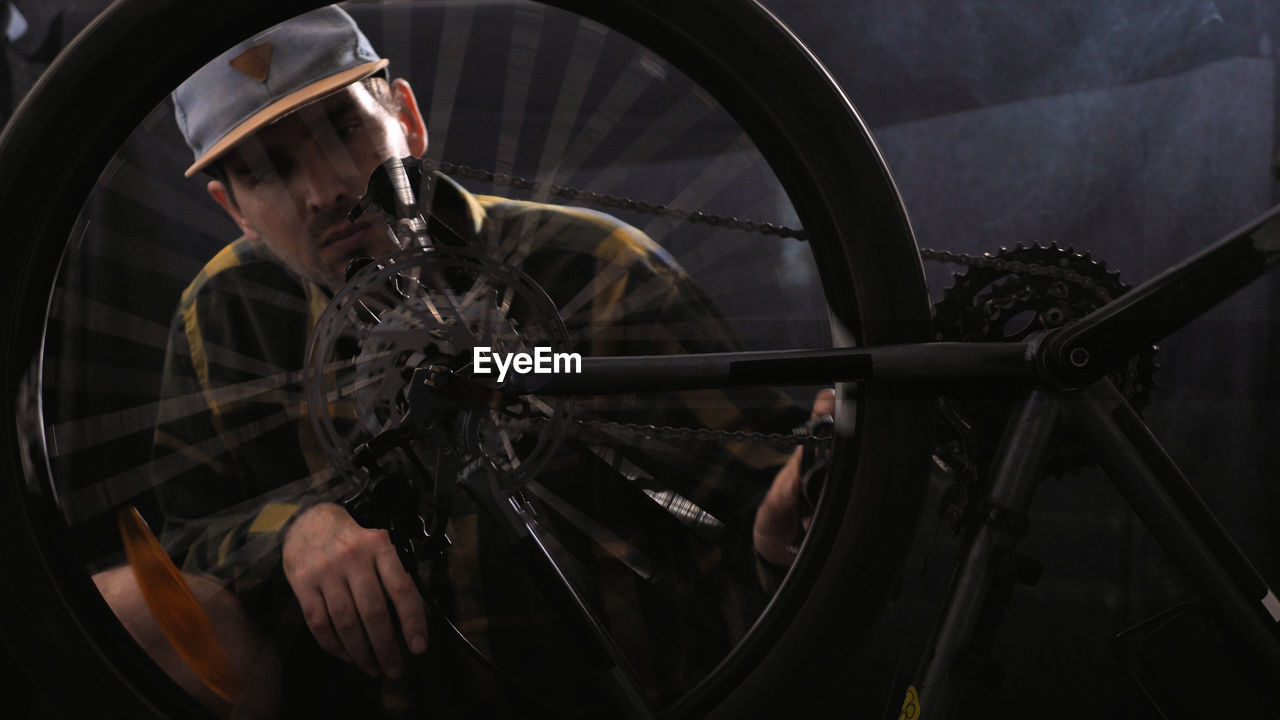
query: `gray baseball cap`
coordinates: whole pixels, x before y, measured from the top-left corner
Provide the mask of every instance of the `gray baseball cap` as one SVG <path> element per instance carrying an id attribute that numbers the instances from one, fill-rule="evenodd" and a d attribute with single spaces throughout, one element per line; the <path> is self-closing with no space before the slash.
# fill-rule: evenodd
<path id="1" fill-rule="evenodd" d="M 194 156 L 194 162 L 184 175 L 191 177 L 227 152 L 245 137 L 310 102 L 385 69 L 389 61 L 379 58 L 350 15 L 336 6 L 328 6 L 290 19 L 232 47 L 186 80 L 172 94 L 177 123 Z"/>

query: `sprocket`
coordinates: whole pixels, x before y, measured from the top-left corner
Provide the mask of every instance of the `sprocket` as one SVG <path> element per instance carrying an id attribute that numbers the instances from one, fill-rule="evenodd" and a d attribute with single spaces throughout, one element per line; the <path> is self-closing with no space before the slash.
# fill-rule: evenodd
<path id="1" fill-rule="evenodd" d="M 1008 247 L 970 263 L 966 271 L 955 276 L 955 281 L 934 308 L 934 328 L 938 340 L 976 342 L 1019 341 L 1035 332 L 1054 329 L 1089 313 L 1130 289 L 1115 271 L 1108 271 L 1104 263 L 1074 249 L 1055 246 L 1040 245 Z M 964 476 L 989 466 L 1019 389 L 1006 382 L 974 382 L 949 388 L 939 400 L 940 410 L 935 457 L 941 465 Z M 1156 346 L 1143 349 L 1110 375 L 1112 380 L 1133 407 L 1139 412 L 1149 404 L 1154 383 Z M 1073 437 L 1059 433 L 1047 452 L 1044 474 L 1057 477 L 1076 472 L 1092 461 L 1082 453 Z"/>

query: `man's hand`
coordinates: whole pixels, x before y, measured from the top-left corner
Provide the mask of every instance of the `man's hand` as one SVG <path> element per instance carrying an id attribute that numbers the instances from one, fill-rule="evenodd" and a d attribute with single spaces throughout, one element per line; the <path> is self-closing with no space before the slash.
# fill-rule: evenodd
<path id="1" fill-rule="evenodd" d="M 795 556 L 794 548 L 800 541 L 811 519 L 800 515 L 801 494 L 803 490 L 801 480 L 802 447 L 797 447 L 782 469 L 778 472 L 769 490 L 758 508 L 753 527 L 753 544 L 760 556 L 773 565 L 788 567 L 793 563 Z M 813 416 L 830 415 L 834 412 L 835 392 L 831 389 L 824 389 L 817 394 L 813 407 Z"/>
<path id="2" fill-rule="evenodd" d="M 394 679 L 403 673 L 403 656 L 391 617 L 393 608 L 409 650 L 417 655 L 427 650 L 427 627 L 424 603 L 385 531 L 361 527 L 340 504 L 325 503 L 306 509 L 288 530 L 283 547 L 283 570 L 299 601 L 308 626 L 321 648 L 343 660 L 353 662 L 372 677 L 382 672 Z"/>

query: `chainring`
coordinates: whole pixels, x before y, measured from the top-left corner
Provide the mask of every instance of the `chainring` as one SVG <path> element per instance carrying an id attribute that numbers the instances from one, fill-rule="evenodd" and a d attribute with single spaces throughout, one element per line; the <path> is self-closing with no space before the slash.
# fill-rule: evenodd
<path id="1" fill-rule="evenodd" d="M 534 353 L 539 346 L 562 352 L 569 348 L 569 337 L 552 301 L 541 287 L 518 268 L 464 249 L 438 246 L 406 250 L 363 267 L 336 293 L 312 331 L 304 372 L 309 415 L 318 441 L 335 471 L 357 491 L 369 482 L 368 472 L 354 458 L 361 446 L 391 430 L 409 428 L 409 412 L 413 410 L 413 443 L 429 446 L 428 457 L 443 452 L 454 466 L 490 471 L 504 488 L 513 489 L 529 479 L 560 443 L 572 421 L 571 397 L 504 396 L 495 375 L 472 374 L 473 347 L 484 346 L 496 354 Z M 425 367 L 445 378 L 439 391 L 411 395 L 409 382 Z M 470 395 L 449 393 L 449 377 L 471 384 Z"/>
<path id="2" fill-rule="evenodd" d="M 1020 341 L 1036 332 L 1050 330 L 1084 316 L 1131 288 L 1119 279 L 1120 275 L 1086 253 L 1056 246 L 1018 246 L 972 260 L 934 307 L 934 326 L 937 340 L 975 342 Z M 935 457 L 941 466 L 962 476 L 971 476 L 990 465 L 1006 421 L 1021 389 L 1006 382 L 973 382 L 949 388 L 940 397 Z M 1138 413 L 1149 404 L 1154 386 L 1156 346 L 1149 346 L 1111 373 L 1111 379 Z M 1070 435 L 1060 431 L 1049 446 L 1043 473 L 1057 477 L 1076 472 L 1092 462 Z"/>

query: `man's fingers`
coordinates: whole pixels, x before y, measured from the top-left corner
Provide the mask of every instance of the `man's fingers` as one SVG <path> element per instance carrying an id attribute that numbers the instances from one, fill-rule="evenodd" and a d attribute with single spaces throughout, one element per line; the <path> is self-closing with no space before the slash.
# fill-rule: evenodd
<path id="1" fill-rule="evenodd" d="M 325 651 L 344 660 L 350 660 L 332 625 L 326 604 L 321 594 L 317 591 L 299 593 L 298 597 L 305 621 L 318 644 Z"/>
<path id="2" fill-rule="evenodd" d="M 781 566 L 789 566 L 794 559 L 794 547 L 802 533 L 808 529 L 811 518 L 799 516 L 804 489 L 801 470 L 803 463 L 804 447 L 796 447 L 777 474 L 757 510 L 753 525 L 753 541 L 756 551 L 770 563 Z M 835 390 L 827 387 L 816 394 L 812 408 L 812 417 L 818 417 L 834 414 Z"/>
<path id="3" fill-rule="evenodd" d="M 792 455 L 776 475 L 757 511 L 756 527 L 773 533 L 788 529 L 796 522 L 797 505 L 801 493 L 800 472 L 802 448 L 797 447 Z"/>
<path id="4" fill-rule="evenodd" d="M 423 604 L 412 581 L 402 567 L 386 532 L 361 528 L 341 506 L 322 504 L 303 512 L 285 540 L 284 563 L 286 575 L 306 613 L 307 623 L 318 643 L 331 654 L 353 662 L 371 676 L 383 672 L 395 678 L 403 671 L 404 658 L 394 622 L 397 615 L 404 626 L 406 641 L 417 653 L 426 649 L 426 622 Z"/>
<path id="5" fill-rule="evenodd" d="M 371 676 L 377 675 L 379 666 L 368 640 L 353 597 L 347 584 L 342 580 L 337 580 L 326 586 L 322 592 L 331 622 L 346 653 L 356 665 Z"/>
<path id="6" fill-rule="evenodd" d="M 801 480 L 801 467 L 803 460 L 804 447 L 796 447 L 782 469 L 775 478 L 775 486 L 787 497 L 799 498 L 802 491 Z"/>
<path id="7" fill-rule="evenodd" d="M 370 643 L 378 665 L 389 677 L 398 678 L 403 670 L 403 662 L 386 597 L 374 569 L 370 567 L 352 575 L 349 579 L 352 593 L 366 636 Z"/>
<path id="8" fill-rule="evenodd" d="M 425 652 L 427 645 L 427 624 L 425 608 L 422 597 L 393 549 L 387 552 L 380 552 L 376 558 L 376 567 L 381 578 L 383 586 L 398 616 L 402 633 L 411 652 L 418 654 Z"/>
<path id="9" fill-rule="evenodd" d="M 816 416 L 830 415 L 834 414 L 835 396 L 835 390 L 832 388 L 826 388 L 819 391 L 815 397 L 812 414 Z"/>

